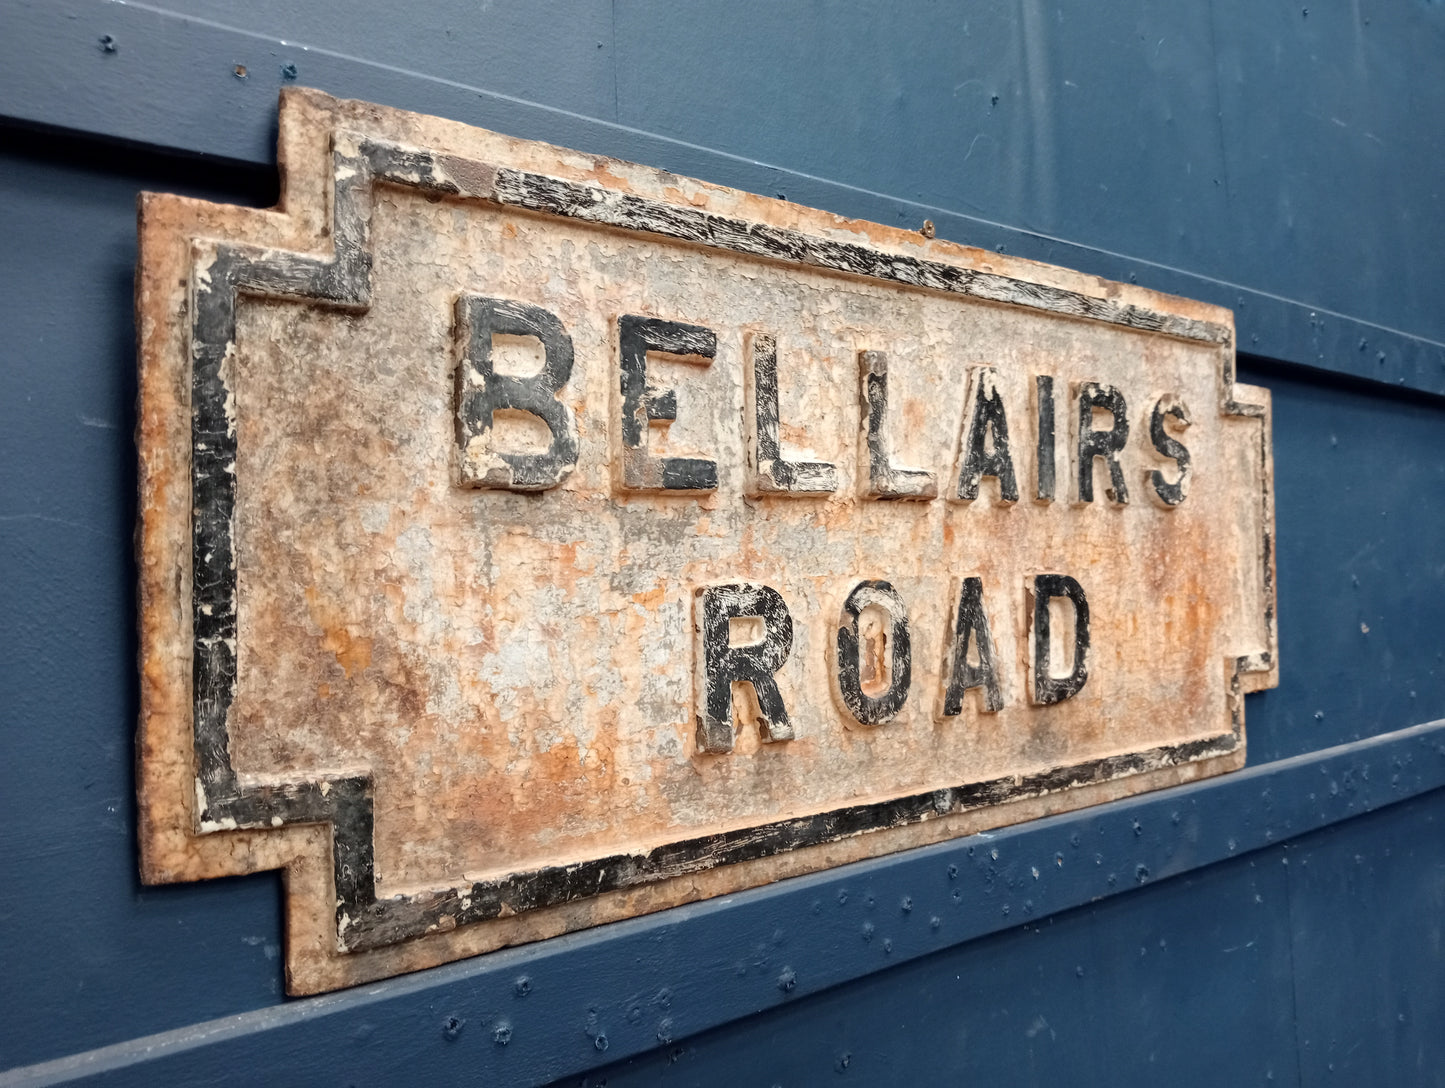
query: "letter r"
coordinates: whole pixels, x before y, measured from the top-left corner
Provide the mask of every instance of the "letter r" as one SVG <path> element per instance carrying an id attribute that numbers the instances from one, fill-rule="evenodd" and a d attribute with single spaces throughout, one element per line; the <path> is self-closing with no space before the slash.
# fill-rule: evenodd
<path id="1" fill-rule="evenodd" d="M 735 740 L 733 686 L 739 683 L 751 684 L 756 703 L 760 733 L 765 742 L 792 740 L 794 732 L 775 677 L 791 653 L 794 623 L 780 593 L 764 584 L 739 582 L 698 587 L 695 592 L 696 697 L 697 747 L 700 752 L 732 752 Z M 757 619 L 753 639 L 736 645 L 732 637 L 733 619 Z"/>

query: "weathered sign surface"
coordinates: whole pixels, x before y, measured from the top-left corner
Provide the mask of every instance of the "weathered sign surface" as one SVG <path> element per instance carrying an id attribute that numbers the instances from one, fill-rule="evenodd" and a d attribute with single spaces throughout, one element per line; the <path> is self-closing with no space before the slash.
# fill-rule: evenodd
<path id="1" fill-rule="evenodd" d="M 1243 693 L 1276 681 L 1268 394 L 1235 384 L 1232 317 L 1226 310 L 436 119 L 294 90 L 281 99 L 282 206 L 263 211 L 146 194 L 140 216 L 142 710 L 139 759 L 143 877 L 157 883 L 281 867 L 288 872 L 288 980 L 293 992 L 316 992 L 1238 767 L 1244 759 Z"/>

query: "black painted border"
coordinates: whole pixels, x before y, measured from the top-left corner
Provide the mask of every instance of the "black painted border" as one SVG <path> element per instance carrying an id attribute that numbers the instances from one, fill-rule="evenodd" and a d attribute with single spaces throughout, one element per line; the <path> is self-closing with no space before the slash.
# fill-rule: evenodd
<path id="1" fill-rule="evenodd" d="M 1268 671 L 1272 654 L 1230 662 L 1231 731 L 1214 736 L 1024 776 L 1011 776 L 666 844 L 645 853 L 610 856 L 407 897 L 377 899 L 374 878 L 372 780 L 366 775 L 242 784 L 229 759 L 228 713 L 236 691 L 237 583 L 234 550 L 236 435 L 227 359 L 235 340 L 235 310 L 240 295 L 260 295 L 358 311 L 370 304 L 370 201 L 375 183 L 388 183 L 634 231 L 753 256 L 1216 345 L 1221 356 L 1221 413 L 1262 417 L 1261 455 L 1268 465 L 1267 413 L 1262 406 L 1235 402 L 1231 328 L 984 272 L 878 250 L 564 180 L 369 139 L 340 130 L 333 137 L 332 197 L 334 254 L 328 257 L 226 243 L 194 242 L 189 296 L 192 343 L 192 519 L 194 742 L 200 797 L 197 833 L 331 823 L 339 949 L 348 952 L 383 947 L 437 930 L 557 904 L 945 815 L 1229 753 L 1242 743 L 1242 673 Z M 1266 584 L 1273 632 L 1271 565 L 1266 517 Z"/>

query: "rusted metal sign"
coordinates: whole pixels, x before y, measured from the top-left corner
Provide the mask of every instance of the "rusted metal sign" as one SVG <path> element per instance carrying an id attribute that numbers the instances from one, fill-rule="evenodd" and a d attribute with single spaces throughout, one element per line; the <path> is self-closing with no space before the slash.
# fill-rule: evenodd
<path id="1" fill-rule="evenodd" d="M 147 882 L 188 880 L 282 866 L 288 871 L 288 981 L 293 993 L 330 989 L 900 849 L 1237 768 L 1244 759 L 1243 693 L 1276 682 L 1268 395 L 1235 383 L 1232 317 L 1226 310 L 440 120 L 294 90 L 281 99 L 282 206 L 263 211 L 146 194 L 140 216 L 142 714 L 139 744 L 142 868 Z"/>

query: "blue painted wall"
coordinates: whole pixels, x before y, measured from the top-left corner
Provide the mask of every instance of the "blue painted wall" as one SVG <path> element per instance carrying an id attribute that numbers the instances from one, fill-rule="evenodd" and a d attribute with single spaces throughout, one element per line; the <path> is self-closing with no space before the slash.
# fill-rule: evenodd
<path id="1" fill-rule="evenodd" d="M 190 0 L 167 11 L 88 0 L 0 1 L 0 1013 L 0 1065 L 14 1080 L 415 1082 L 418 1076 L 540 1084 L 1099 1083 L 1445 1084 L 1441 732 L 1396 732 L 1445 717 L 1445 547 L 1445 208 L 1445 6 L 1419 0 L 1311 6 L 1266 3 L 726 4 L 435 3 L 421 13 L 378 0 L 348 7 Z M 274 875 L 158 889 L 138 886 L 134 840 L 134 331 L 131 310 L 135 192 L 154 188 L 261 206 L 274 199 L 274 95 L 291 63 L 300 83 L 640 161 L 886 223 L 936 221 L 940 234 L 1234 305 L 1244 348 L 1241 376 L 1274 391 L 1282 686 L 1248 699 L 1250 775 L 1173 799 L 1127 804 L 1003 836 L 1005 859 L 980 866 L 967 841 L 498 955 L 335 997 L 291 1003 L 280 997 L 280 880 Z M 1025 875 L 1080 834 L 1098 834 L 1100 864 Z M 904 888 L 945 920 L 935 935 L 895 917 Z M 858 923 L 877 914 L 897 947 L 857 940 Z M 772 983 L 783 964 L 800 978 L 788 995 Z M 538 982 L 524 1002 L 513 991 L 521 974 Z"/>
<path id="2" fill-rule="evenodd" d="M 0 959 L 4 966 L 0 1069 L 279 1000 L 280 882 L 270 875 L 185 888 L 140 888 L 136 864 L 133 733 L 137 710 L 135 576 L 131 540 L 135 516 L 135 372 L 132 310 L 136 191 L 157 186 L 213 199 L 263 201 L 275 183 L 258 170 L 238 179 L 215 168 L 70 139 L 9 131 L 0 156 L 0 330 L 0 616 L 4 616 L 0 676 Z"/>

